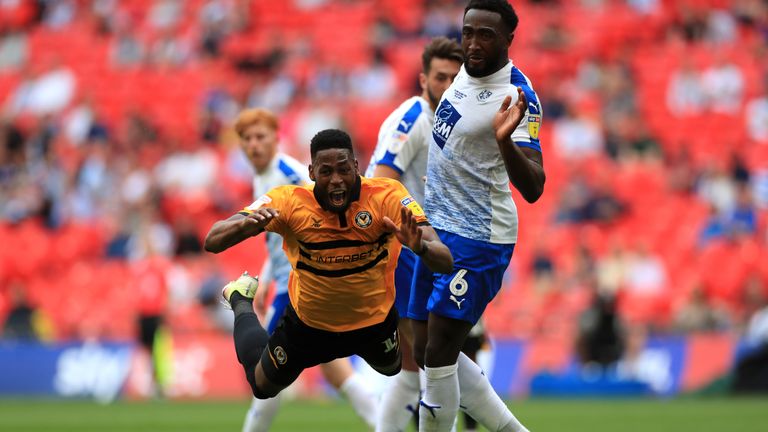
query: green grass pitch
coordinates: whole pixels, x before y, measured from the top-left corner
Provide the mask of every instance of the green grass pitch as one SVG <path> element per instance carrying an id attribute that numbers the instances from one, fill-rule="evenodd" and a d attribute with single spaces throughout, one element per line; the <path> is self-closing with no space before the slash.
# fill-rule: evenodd
<path id="1" fill-rule="evenodd" d="M 741 432 L 768 432 L 768 398 L 733 398 L 727 399 L 619 400 L 558 400 L 536 399 L 509 402 L 514 413 L 534 432 L 566 431 L 573 432 L 679 432 L 683 431 L 708 432 L 736 431 Z M 155 432 L 240 431 L 241 422 L 248 405 L 247 401 L 228 402 L 224 401 L 189 402 L 167 401 L 139 402 L 120 402 L 108 405 L 100 405 L 85 401 L 16 400 L 0 399 L 0 431 L 15 432 L 57 432 L 150 431 Z M 333 432 L 344 431 L 366 431 L 365 425 L 354 415 L 347 402 L 336 400 L 284 402 L 271 429 L 278 432 L 292 431 Z"/>

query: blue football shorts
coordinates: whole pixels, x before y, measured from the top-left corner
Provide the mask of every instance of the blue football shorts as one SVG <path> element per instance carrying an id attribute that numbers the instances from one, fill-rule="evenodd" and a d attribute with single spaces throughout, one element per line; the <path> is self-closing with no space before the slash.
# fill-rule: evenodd
<path id="1" fill-rule="evenodd" d="M 395 272 L 395 287 L 396 289 L 394 305 L 400 317 L 406 317 L 409 303 L 411 288 L 417 256 L 411 250 L 406 248 L 402 248 L 399 257 L 397 266 Z"/>
<path id="2" fill-rule="evenodd" d="M 285 312 L 285 310 L 290 301 L 288 291 L 275 295 L 275 296 L 267 312 L 266 320 L 268 324 L 266 330 L 271 336 Z"/>
<path id="3" fill-rule="evenodd" d="M 465 321 L 476 324 L 487 306 L 500 290 L 504 274 L 510 263 L 515 244 L 496 244 L 469 239 L 444 231 L 436 230 L 441 240 L 450 250 L 454 259 L 454 268 L 451 274 L 432 273 L 418 258 L 412 284 L 407 316 L 412 319 L 426 321 L 430 312 L 442 316 Z"/>

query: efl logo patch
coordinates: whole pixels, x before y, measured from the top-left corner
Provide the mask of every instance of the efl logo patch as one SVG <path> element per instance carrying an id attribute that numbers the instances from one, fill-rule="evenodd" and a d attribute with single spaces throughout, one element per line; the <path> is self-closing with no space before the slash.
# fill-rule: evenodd
<path id="1" fill-rule="evenodd" d="M 536 114 L 532 114 L 527 116 L 528 124 L 528 132 L 532 139 L 538 139 L 540 127 L 541 119 L 541 115 Z"/>
<path id="2" fill-rule="evenodd" d="M 257 200 L 247 207 L 246 206 L 246 210 L 253 211 L 257 210 L 263 206 L 272 202 L 272 200 L 269 196 L 265 195 L 260 196 Z"/>
<path id="3" fill-rule="evenodd" d="M 456 124 L 460 120 L 462 116 L 447 99 L 444 99 L 438 108 L 435 115 L 435 123 L 432 132 L 433 139 L 442 150 Z"/>
<path id="4" fill-rule="evenodd" d="M 424 216 L 424 212 L 416 200 L 409 196 L 401 200 L 402 205 L 409 209 L 413 214 L 415 216 L 419 217 Z"/>
<path id="5" fill-rule="evenodd" d="M 361 211 L 356 214 L 354 221 L 356 225 L 360 228 L 364 229 L 370 226 L 372 222 L 372 217 L 370 213 L 366 211 Z"/>

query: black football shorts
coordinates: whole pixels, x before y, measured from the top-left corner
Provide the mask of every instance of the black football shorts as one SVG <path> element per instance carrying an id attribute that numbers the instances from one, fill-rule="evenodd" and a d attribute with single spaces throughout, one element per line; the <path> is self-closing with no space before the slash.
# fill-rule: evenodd
<path id="1" fill-rule="evenodd" d="M 375 371 L 392 377 L 400 371 L 402 357 L 399 336 L 397 328 L 399 319 L 396 309 L 393 307 L 383 322 L 365 328 L 344 332 L 331 332 L 310 327 L 302 322 L 289 303 L 284 314 L 270 338 L 268 345 L 261 357 L 262 366 L 268 379 L 273 383 L 286 386 L 293 382 L 304 369 L 336 359 L 357 355 L 364 359 Z"/>

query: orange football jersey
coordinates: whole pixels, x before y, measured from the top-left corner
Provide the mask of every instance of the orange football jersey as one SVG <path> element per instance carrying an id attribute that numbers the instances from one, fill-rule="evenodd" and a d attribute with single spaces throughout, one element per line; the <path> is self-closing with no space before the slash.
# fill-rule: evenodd
<path id="1" fill-rule="evenodd" d="M 246 215 L 261 207 L 270 207 L 279 211 L 279 216 L 269 223 L 265 230 L 279 233 L 283 238 L 283 248 L 293 268 L 289 282 L 289 295 L 291 303 L 300 319 L 311 327 L 331 331 L 350 331 L 382 322 L 392 307 L 395 293 L 394 273 L 401 247 L 394 234 L 386 232 L 383 217 L 387 216 L 398 226 L 401 222 L 401 208 L 405 206 L 411 210 L 421 224 L 427 220 L 420 206 L 400 182 L 386 178 L 361 178 L 359 196 L 354 197 L 346 213 L 340 214 L 324 210 L 313 195 L 314 185 L 276 187 L 240 212 Z"/>

